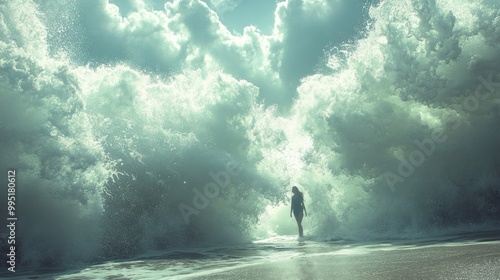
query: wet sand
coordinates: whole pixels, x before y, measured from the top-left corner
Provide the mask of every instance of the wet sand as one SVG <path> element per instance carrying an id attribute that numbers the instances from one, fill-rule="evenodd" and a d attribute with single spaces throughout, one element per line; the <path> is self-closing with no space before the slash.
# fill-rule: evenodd
<path id="1" fill-rule="evenodd" d="M 286 236 L 242 246 L 217 247 L 192 250 L 180 250 L 152 253 L 132 259 L 111 261 L 92 265 L 78 269 L 55 272 L 48 270 L 15 273 L 12 279 L 59 279 L 63 280 L 118 279 L 190 279 L 194 280 L 203 279 L 257 279 L 261 280 L 272 279 L 371 279 L 486 279 L 500 279 L 500 241 L 496 232 L 470 236 L 443 237 L 440 241 L 435 239 L 363 244 L 340 241 L 320 242 L 309 240 L 298 240 L 294 237 Z"/>
<path id="2" fill-rule="evenodd" d="M 379 250 L 360 251 L 355 248 L 328 253 L 306 254 L 288 259 L 257 263 L 246 266 L 240 266 L 223 271 L 201 272 L 195 275 L 181 277 L 185 279 L 500 279 L 500 241 L 491 242 L 462 244 L 451 244 L 424 246 L 408 246 L 392 248 L 386 247 Z"/>

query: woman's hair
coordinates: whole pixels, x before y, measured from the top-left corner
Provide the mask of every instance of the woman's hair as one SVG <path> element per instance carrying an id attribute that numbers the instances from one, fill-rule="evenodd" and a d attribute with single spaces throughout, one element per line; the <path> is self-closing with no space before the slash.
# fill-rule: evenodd
<path id="1" fill-rule="evenodd" d="M 297 193 L 301 196 L 303 197 L 303 193 L 299 191 L 299 189 L 295 186 L 292 187 L 292 192 Z"/>

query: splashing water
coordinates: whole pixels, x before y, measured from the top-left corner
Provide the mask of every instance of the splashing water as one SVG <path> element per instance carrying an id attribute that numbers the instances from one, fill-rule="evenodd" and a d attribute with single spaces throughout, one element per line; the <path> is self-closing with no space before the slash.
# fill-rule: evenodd
<path id="1" fill-rule="evenodd" d="M 290 111 L 281 114 L 278 106 L 268 106 L 261 101 L 259 87 L 222 67 L 208 57 L 198 63 L 209 66 L 196 69 L 180 66 L 173 72 L 159 74 L 140 67 L 140 57 L 83 63 L 87 58 L 78 57 L 78 35 L 66 37 L 71 31 L 56 29 L 62 25 L 77 29 L 78 21 L 54 16 L 57 11 L 73 12 L 88 7 L 82 4 L 51 1 L 38 5 L 31 1 L 8 1 L 0 4 L 0 73 L 1 169 L 18 169 L 18 202 L 20 254 L 24 266 L 52 266 L 71 261 L 83 262 L 132 255 L 148 250 L 248 240 L 257 226 L 259 234 L 288 234 L 296 231 L 288 216 L 287 194 L 290 186 L 296 184 L 305 192 L 310 218 L 306 232 L 326 238 L 335 237 L 367 239 L 413 237 L 498 227 L 500 216 L 499 140 L 500 106 L 500 4 L 496 1 L 385 1 L 369 9 L 370 21 L 363 39 L 329 54 L 323 70 L 302 78 Z M 167 49 L 166 60 L 180 53 L 177 49 Z M 132 13 L 123 19 L 133 22 Z"/>

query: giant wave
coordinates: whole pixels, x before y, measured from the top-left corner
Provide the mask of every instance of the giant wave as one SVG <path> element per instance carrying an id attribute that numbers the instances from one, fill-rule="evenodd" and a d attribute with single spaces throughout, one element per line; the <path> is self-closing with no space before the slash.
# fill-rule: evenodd
<path id="1" fill-rule="evenodd" d="M 315 75 L 303 77 L 290 111 L 284 112 L 261 101 L 257 86 L 221 68 L 215 72 L 182 67 L 170 74 L 158 74 L 126 61 L 81 64 L 70 41 L 84 39 L 53 36 L 51 31 L 57 19 L 46 6 L 30 1 L 8 1 L 0 3 L 0 72 L 1 170 L 18 169 L 19 252 L 23 267 L 51 266 L 127 256 L 150 250 L 250 240 L 256 227 L 278 233 L 287 233 L 287 193 L 291 184 L 298 184 L 305 192 L 310 218 L 310 234 L 322 237 L 365 239 L 414 237 L 498 228 L 500 217 L 499 139 L 500 105 L 500 4 L 496 1 L 407 0 L 403 1 L 384 1 L 370 9 L 370 19 L 362 39 L 331 50 Z M 69 56 L 57 44 L 68 44 Z M 76 3 L 69 1 L 67 9 L 74 11 Z"/>

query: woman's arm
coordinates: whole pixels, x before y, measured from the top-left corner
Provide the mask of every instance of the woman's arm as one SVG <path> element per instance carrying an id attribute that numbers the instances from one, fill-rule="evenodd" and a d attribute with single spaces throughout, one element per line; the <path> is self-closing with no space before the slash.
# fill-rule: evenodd
<path id="1" fill-rule="evenodd" d="M 290 216 L 291 217 L 292 217 L 293 203 L 291 203 Z"/>
<path id="2" fill-rule="evenodd" d="M 303 201 L 302 204 L 304 211 L 306 217 L 307 215 L 307 211 L 305 205 L 305 204 Z"/>

